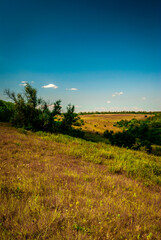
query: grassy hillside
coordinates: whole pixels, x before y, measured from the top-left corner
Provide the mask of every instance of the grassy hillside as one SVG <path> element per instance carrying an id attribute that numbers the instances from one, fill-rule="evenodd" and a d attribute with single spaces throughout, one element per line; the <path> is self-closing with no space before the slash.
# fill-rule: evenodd
<path id="1" fill-rule="evenodd" d="M 140 114 L 90 114 L 92 115 L 88 114 L 87 115 L 83 115 L 79 116 L 84 120 L 85 124 L 82 128 L 83 130 L 93 132 L 104 133 L 105 130 L 112 130 L 115 132 L 121 131 L 119 127 L 115 126 L 113 126 L 114 124 L 115 123 L 121 120 L 128 120 L 128 121 L 134 118 L 139 120 L 143 120 L 146 119 L 147 116 L 151 116 L 150 115 Z"/>
<path id="2" fill-rule="evenodd" d="M 5 124 L 1 124 L 0 127 L 0 194 L 0 233 L 1 239 L 67 239 L 71 240 L 80 239 L 119 239 L 155 239 L 160 240 L 161 232 L 161 157 L 152 156 L 142 152 L 138 152 L 110 146 L 103 143 L 93 143 L 63 135 L 58 135 L 40 132 L 36 134 L 24 130 L 12 128 Z"/>

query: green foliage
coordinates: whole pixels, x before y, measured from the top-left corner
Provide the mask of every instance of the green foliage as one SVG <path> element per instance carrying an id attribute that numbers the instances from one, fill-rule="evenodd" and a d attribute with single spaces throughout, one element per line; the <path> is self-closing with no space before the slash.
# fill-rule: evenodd
<path id="1" fill-rule="evenodd" d="M 53 129 L 53 117 L 55 113 L 55 112 L 59 112 L 58 108 L 60 104 L 60 100 L 55 103 L 55 107 L 53 112 L 50 112 L 49 110 L 46 102 L 40 98 L 37 98 L 37 90 L 33 88 L 28 84 L 25 86 L 25 90 L 23 95 L 19 93 L 17 95 L 9 90 L 5 90 L 5 94 L 15 102 L 15 109 L 14 114 L 12 120 L 13 125 L 20 128 L 30 129 L 35 131 L 40 130 L 52 131 Z"/>
<path id="2" fill-rule="evenodd" d="M 33 88 L 28 84 L 25 87 L 25 91 L 23 95 L 19 93 L 17 95 L 13 92 L 12 92 L 8 89 L 5 90 L 5 94 L 11 99 L 14 101 L 15 105 L 15 109 L 12 120 L 11 121 L 15 127 L 23 127 L 27 129 L 37 130 L 41 124 L 40 121 L 41 110 L 36 107 L 40 106 L 38 105 L 43 102 L 41 99 L 37 99 L 37 90 Z"/>
<path id="3" fill-rule="evenodd" d="M 54 116 L 62 114 L 61 113 L 61 107 L 62 109 L 61 104 L 61 100 L 57 100 L 54 104 L 54 109 L 53 107 L 52 114 Z"/>
<path id="4" fill-rule="evenodd" d="M 116 145 L 120 147 L 126 147 L 131 148 L 135 143 L 135 137 L 128 132 L 126 131 L 122 131 L 124 132 L 119 132 L 111 135 L 109 138 L 110 141 L 112 145 Z"/>
<path id="5" fill-rule="evenodd" d="M 67 107 L 67 112 L 63 114 L 62 126 L 63 130 L 66 130 L 71 128 L 72 124 L 76 122 L 78 118 L 77 119 L 78 114 L 74 113 L 75 107 L 74 109 L 74 104 L 73 107 L 70 103 Z"/>
<path id="6" fill-rule="evenodd" d="M 84 132 L 80 129 L 75 129 L 71 128 L 66 131 L 64 131 L 64 133 L 69 135 L 73 137 L 83 138 L 84 136 Z"/>
<path id="7" fill-rule="evenodd" d="M 73 124 L 75 126 L 80 126 L 84 125 L 84 120 L 82 119 L 77 115 L 77 118 Z"/>
<path id="8" fill-rule="evenodd" d="M 114 132 L 111 130 L 112 131 L 106 130 L 105 129 L 104 136 L 104 137 L 109 138 L 111 138 Z"/>
<path id="9" fill-rule="evenodd" d="M 55 117 L 61 114 L 61 100 L 58 100 L 54 103 L 52 112 L 50 111 L 46 102 L 42 99 L 37 97 L 37 90 L 33 88 L 28 84 L 26 84 L 24 94 L 17 93 L 17 95 L 9 90 L 10 89 L 5 90 L 5 94 L 14 101 L 14 109 L 13 114 L 11 121 L 14 126 L 25 129 L 37 131 L 42 130 L 40 131 L 59 132 L 66 133 L 75 136 L 83 137 L 83 132 L 80 130 L 76 130 L 72 129 L 72 124 L 76 123 L 79 120 L 82 124 L 82 122 L 78 116 L 78 114 L 74 113 L 74 106 L 69 104 L 67 108 L 67 112 L 63 114 L 63 119 L 59 120 Z M 5 115 L 8 114 L 7 110 Z M 5 116 L 7 120 L 9 119 Z M 3 115 L 5 114 L 0 114 Z"/>
<path id="10" fill-rule="evenodd" d="M 104 133 L 104 137 L 108 138 L 112 145 L 114 145 L 126 147 L 131 148 L 135 150 L 141 149 L 146 151 L 150 153 L 152 150 L 152 144 L 161 145 L 161 127 L 160 129 L 161 123 L 161 114 L 157 114 L 153 117 L 147 118 L 147 119 L 143 121 L 134 119 L 130 120 L 132 121 L 122 120 L 116 123 L 117 126 L 122 128 L 124 132 L 114 133 L 116 134 L 111 133 L 106 130 Z"/>
<path id="11" fill-rule="evenodd" d="M 3 122 L 9 122 L 13 116 L 14 110 L 14 104 L 10 102 L 5 102 L 7 101 L 0 100 L 0 121 Z"/>

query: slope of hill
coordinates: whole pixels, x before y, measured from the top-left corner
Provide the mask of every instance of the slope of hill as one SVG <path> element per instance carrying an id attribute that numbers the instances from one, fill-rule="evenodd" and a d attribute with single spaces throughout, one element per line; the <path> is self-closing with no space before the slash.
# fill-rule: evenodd
<path id="1" fill-rule="evenodd" d="M 5 124 L 0 124 L 0 190 L 0 231 L 1 239 L 93 239 L 155 239 L 159 240 L 161 235 L 161 211 L 160 207 L 161 201 L 161 157 L 152 156 L 142 152 L 138 152 L 110 146 L 103 143 L 93 143 L 63 135 L 58 135 L 40 132 L 36 134 L 20 129 L 17 130 Z"/>
<path id="2" fill-rule="evenodd" d="M 94 114 L 80 115 L 81 119 L 83 119 L 85 123 L 84 127 L 83 125 L 82 128 L 83 130 L 93 132 L 97 132 L 101 134 L 104 133 L 105 130 L 112 130 L 115 132 L 121 131 L 120 130 L 120 128 L 116 126 L 114 126 L 114 124 L 121 120 L 128 120 L 128 121 L 134 118 L 139 120 L 143 120 L 146 119 L 147 116 L 151 116 L 150 115 L 142 114 L 119 114 L 115 113 L 117 114 Z"/>

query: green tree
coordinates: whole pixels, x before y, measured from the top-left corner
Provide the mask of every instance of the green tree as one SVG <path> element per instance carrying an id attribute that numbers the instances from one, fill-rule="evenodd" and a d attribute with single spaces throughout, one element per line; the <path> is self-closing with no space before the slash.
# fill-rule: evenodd
<path id="1" fill-rule="evenodd" d="M 9 122 L 13 116 L 14 112 L 14 104 L 10 102 L 5 102 L 7 101 L 0 100 L 0 121 L 3 122 Z"/>
<path id="2" fill-rule="evenodd" d="M 38 100 L 37 95 L 37 90 L 31 87 L 31 85 L 27 84 L 26 83 L 24 94 L 18 93 L 16 96 L 15 92 L 12 92 L 8 89 L 5 90 L 5 94 L 12 100 L 14 101 L 15 105 L 15 110 L 14 115 L 12 119 L 12 123 L 16 126 L 19 127 L 23 127 L 36 130 L 39 125 L 39 116 L 41 111 L 38 107 L 43 101 L 39 98 Z"/>
<path id="3" fill-rule="evenodd" d="M 70 129 L 72 125 L 72 124 L 76 122 L 78 117 L 78 114 L 74 112 L 75 108 L 74 105 L 69 104 L 67 107 L 67 112 L 63 114 L 62 126 L 63 130 Z"/>
<path id="4" fill-rule="evenodd" d="M 74 112 L 74 107 L 70 103 L 67 108 L 67 112 L 63 114 L 63 116 L 62 121 L 58 121 L 56 120 L 56 116 L 61 114 L 61 100 L 57 100 L 54 104 L 53 110 L 51 111 L 50 111 L 46 102 L 42 99 L 37 97 L 37 90 L 30 85 L 31 84 L 26 84 L 23 94 L 19 93 L 16 96 L 15 92 L 11 92 L 9 89 L 5 90 L 5 94 L 13 101 L 14 101 L 15 108 L 14 115 L 12 119 L 12 122 L 14 126 L 19 127 L 23 127 L 27 129 L 47 131 L 54 132 L 56 131 L 61 132 L 66 132 L 67 134 L 73 130 L 73 134 L 76 134 L 76 130 L 72 129 L 72 124 L 77 121 L 78 117 L 79 116 L 75 113 Z M 78 135 L 78 130 L 77 133 Z"/>
<path id="5" fill-rule="evenodd" d="M 61 107 L 62 109 L 61 104 L 61 100 L 57 100 L 54 104 L 53 110 L 52 111 L 52 115 L 54 116 L 62 114 L 61 113 Z"/>

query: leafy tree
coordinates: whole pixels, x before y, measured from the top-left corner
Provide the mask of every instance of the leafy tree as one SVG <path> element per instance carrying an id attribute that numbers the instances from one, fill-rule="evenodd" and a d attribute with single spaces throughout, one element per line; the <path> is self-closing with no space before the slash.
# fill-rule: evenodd
<path id="1" fill-rule="evenodd" d="M 10 102 L 5 102 L 7 101 L 0 100 L 0 121 L 3 122 L 9 122 L 13 116 L 14 110 L 14 104 Z"/>
<path id="2" fill-rule="evenodd" d="M 16 96 L 15 92 L 12 92 L 8 89 L 5 90 L 5 94 L 12 100 L 14 101 L 15 105 L 15 110 L 14 115 L 12 119 L 12 123 L 16 126 L 19 127 L 23 127 L 36 130 L 39 126 L 39 116 L 41 112 L 41 110 L 37 107 L 43 102 L 42 100 L 37 98 L 37 90 L 33 88 L 28 84 L 26 84 L 24 94 L 18 93 Z"/>
<path id="3" fill-rule="evenodd" d="M 53 110 L 52 111 L 52 115 L 54 116 L 62 114 L 61 113 L 61 107 L 62 109 L 61 104 L 61 100 L 57 100 L 54 104 Z"/>
<path id="4" fill-rule="evenodd" d="M 15 102 L 15 110 L 14 115 L 12 121 L 13 124 L 18 127 L 23 127 L 27 129 L 37 130 L 41 130 L 52 131 L 53 125 L 53 117 L 55 113 L 50 112 L 49 110 L 46 102 L 40 98 L 37 98 L 37 90 L 33 88 L 30 84 L 26 84 L 25 88 L 24 89 L 24 94 L 17 93 L 19 94 L 16 95 L 13 91 L 12 93 L 9 89 L 5 90 L 5 94 L 11 99 Z M 56 106 L 58 105 L 57 103 Z"/>
<path id="5" fill-rule="evenodd" d="M 77 114 L 74 112 L 75 108 L 73 104 L 73 107 L 70 103 L 67 107 L 67 112 L 63 114 L 62 126 L 63 130 L 66 130 L 71 128 L 72 124 L 76 122 L 78 118 L 78 114 Z"/>
<path id="6" fill-rule="evenodd" d="M 47 131 L 54 132 L 64 132 L 68 134 L 74 135 L 80 136 L 84 135 L 78 130 L 72 129 L 72 124 L 76 122 L 78 119 L 78 114 L 74 113 L 74 108 L 75 107 L 70 104 L 68 105 L 66 114 L 64 113 L 61 121 L 56 121 L 56 116 L 61 114 L 61 100 L 57 100 L 54 104 L 53 110 L 51 111 L 50 111 L 46 102 L 40 98 L 37 98 L 37 90 L 32 87 L 28 84 L 26 84 L 23 94 L 19 93 L 16 96 L 15 92 L 11 92 L 9 89 L 5 90 L 5 94 L 11 99 L 14 101 L 14 112 L 12 120 L 13 125 L 17 127 L 22 127 L 27 129 Z"/>

